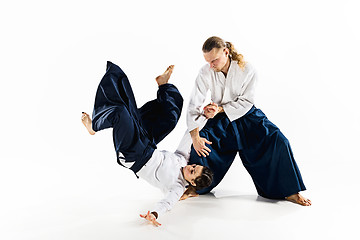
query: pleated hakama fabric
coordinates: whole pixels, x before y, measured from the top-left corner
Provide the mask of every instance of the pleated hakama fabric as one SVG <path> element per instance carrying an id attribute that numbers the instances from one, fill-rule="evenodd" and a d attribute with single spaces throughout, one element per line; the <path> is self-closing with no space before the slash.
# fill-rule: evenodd
<path id="1" fill-rule="evenodd" d="M 204 194 L 209 192 L 220 183 L 230 167 L 238 152 L 243 164 L 251 176 L 259 195 L 267 198 L 280 199 L 301 191 L 306 190 L 298 167 L 296 163 L 288 140 L 281 132 L 279 128 L 271 122 L 261 110 L 253 106 L 244 116 L 231 122 L 224 113 L 217 114 L 213 119 L 209 119 L 205 126 L 200 132 L 200 136 L 208 139 L 213 144 L 207 145 L 211 150 L 210 156 L 204 157 L 199 157 L 192 146 L 189 164 L 200 164 L 209 167 L 214 173 L 214 180 L 211 186 L 198 192 Z"/>
<path id="2" fill-rule="evenodd" d="M 177 88 L 171 84 L 166 84 L 159 86 L 156 99 L 148 102 L 138 110 L 130 83 L 127 77 L 120 67 L 110 62 L 107 62 L 107 70 L 98 87 L 96 94 L 92 119 L 92 127 L 95 132 L 108 128 L 113 128 L 113 141 L 118 163 L 123 166 L 129 168 L 136 173 L 151 157 L 156 145 L 168 135 L 175 127 L 180 117 L 183 104 L 183 99 Z"/>

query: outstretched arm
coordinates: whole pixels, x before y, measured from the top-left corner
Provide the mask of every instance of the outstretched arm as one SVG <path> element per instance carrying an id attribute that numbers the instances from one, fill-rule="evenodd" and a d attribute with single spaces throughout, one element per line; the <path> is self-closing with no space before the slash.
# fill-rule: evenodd
<path id="1" fill-rule="evenodd" d="M 141 217 L 147 220 L 155 226 L 157 227 L 162 225 L 160 223 L 156 221 L 157 217 L 156 215 L 158 214 L 155 212 L 151 212 L 151 214 L 149 210 L 148 213 L 144 215 L 142 214 L 140 214 L 140 218 Z"/>
<path id="2" fill-rule="evenodd" d="M 185 187 L 180 179 L 177 181 L 171 186 L 169 188 L 167 191 L 165 198 L 158 202 L 152 211 L 153 212 L 147 211 L 149 212 L 145 215 L 140 215 L 140 217 L 144 218 L 149 221 L 156 226 L 160 226 L 162 224 L 159 224 L 156 220 L 157 218 L 166 212 L 172 209 L 172 208 L 179 200 L 185 189 Z"/>

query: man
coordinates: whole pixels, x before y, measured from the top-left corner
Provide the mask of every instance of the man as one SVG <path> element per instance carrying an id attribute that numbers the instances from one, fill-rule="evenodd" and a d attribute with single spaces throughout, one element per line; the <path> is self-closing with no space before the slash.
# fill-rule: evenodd
<path id="1" fill-rule="evenodd" d="M 159 188 L 166 194 L 165 198 L 158 203 L 152 211 L 140 216 L 146 219 L 156 226 L 160 226 L 156 219 L 162 214 L 171 209 L 180 198 L 189 182 L 195 188 L 199 190 L 210 185 L 212 181 L 212 174 L 209 168 L 194 164 L 187 165 L 186 153 L 179 150 L 174 153 L 156 150 L 156 145 L 171 132 L 176 125 L 181 113 L 183 102 L 182 96 L 176 87 L 168 82 L 174 66 L 169 66 L 164 73 L 156 78 L 159 87 L 156 99 L 147 103 L 138 110 L 130 84 L 124 72 L 115 64 L 108 62 L 106 72 L 100 83 L 96 94 L 92 121 L 89 115 L 83 112 L 81 121 L 92 136 L 98 131 L 108 128 L 113 128 L 113 140 L 118 163 L 122 166 L 131 170 L 138 176 Z"/>
<path id="2" fill-rule="evenodd" d="M 298 193 L 305 190 L 301 175 L 293 156 L 288 140 L 274 124 L 270 122 L 262 111 L 254 106 L 254 93 L 257 76 L 255 70 L 249 63 L 245 62 L 242 55 L 237 52 L 232 44 L 218 37 L 210 37 L 203 45 L 203 55 L 208 64 L 202 67 L 196 80 L 194 89 L 189 102 L 187 119 L 188 129 L 191 135 L 193 145 L 190 162 L 207 166 L 214 172 L 214 179 L 211 186 L 196 193 L 204 194 L 209 192 L 220 183 L 231 165 L 237 153 L 239 154 L 243 164 L 251 176 L 256 187 L 258 194 L 266 198 L 279 199 L 285 199 L 306 206 L 310 206 L 312 202 Z M 201 109 L 208 91 L 210 91 L 212 103 Z M 196 195 L 193 189 L 189 188 L 184 194 L 183 198 Z"/>

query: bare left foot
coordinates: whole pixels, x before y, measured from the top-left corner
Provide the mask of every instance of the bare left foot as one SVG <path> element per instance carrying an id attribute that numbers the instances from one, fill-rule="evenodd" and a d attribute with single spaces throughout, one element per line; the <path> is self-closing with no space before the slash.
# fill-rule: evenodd
<path id="1" fill-rule="evenodd" d="M 81 118 L 82 122 L 90 134 L 93 135 L 95 134 L 95 132 L 92 128 L 92 121 L 90 117 L 87 113 L 83 112 L 82 111 L 82 116 Z"/>
<path id="2" fill-rule="evenodd" d="M 305 206 L 311 206 L 312 204 L 310 200 L 304 197 L 298 193 L 294 194 L 285 198 L 286 200 Z"/>
<path id="3" fill-rule="evenodd" d="M 167 83 L 171 75 L 174 68 L 174 65 L 170 65 L 163 74 L 156 77 L 156 80 L 159 86 Z"/>

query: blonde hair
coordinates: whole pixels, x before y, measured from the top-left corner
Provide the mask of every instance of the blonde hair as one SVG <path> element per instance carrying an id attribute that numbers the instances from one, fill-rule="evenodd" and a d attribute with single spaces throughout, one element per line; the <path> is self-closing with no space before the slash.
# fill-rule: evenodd
<path id="1" fill-rule="evenodd" d="M 231 60 L 237 61 L 240 68 L 243 70 L 245 69 L 246 61 L 245 63 L 244 58 L 242 54 L 238 53 L 233 44 L 230 42 L 225 41 L 219 37 L 214 36 L 209 38 L 204 42 L 202 49 L 203 52 L 205 53 L 209 52 L 214 48 L 227 48 L 229 49 L 229 53 Z"/>

